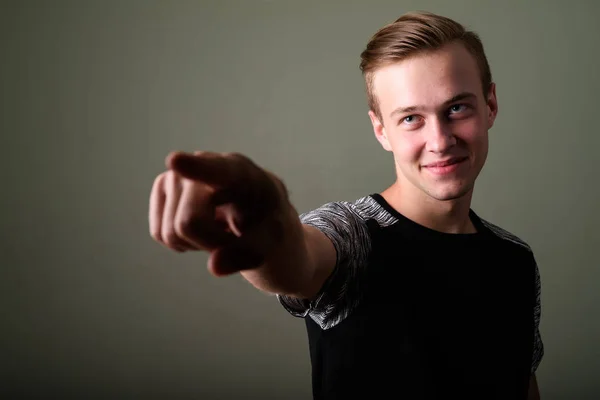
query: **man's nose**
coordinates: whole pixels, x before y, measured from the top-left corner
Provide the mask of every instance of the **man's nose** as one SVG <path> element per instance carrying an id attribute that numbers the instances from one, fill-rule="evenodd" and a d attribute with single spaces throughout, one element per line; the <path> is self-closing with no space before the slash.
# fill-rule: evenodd
<path id="1" fill-rule="evenodd" d="M 455 145 L 456 145 L 457 140 L 452 132 L 452 128 L 450 124 L 437 118 L 432 120 L 426 130 L 426 149 L 431 152 L 438 153 L 443 153 Z"/>

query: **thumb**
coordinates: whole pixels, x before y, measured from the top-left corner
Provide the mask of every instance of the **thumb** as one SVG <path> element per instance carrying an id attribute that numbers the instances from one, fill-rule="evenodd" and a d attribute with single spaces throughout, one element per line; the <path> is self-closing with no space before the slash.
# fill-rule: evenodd
<path id="1" fill-rule="evenodd" d="M 259 254 L 254 250 L 240 246 L 234 246 L 224 247 L 219 249 L 211 253 L 208 262 L 208 268 L 209 272 L 218 277 L 226 276 L 240 271 L 259 267 L 260 265 L 264 263 L 264 257 Z"/>

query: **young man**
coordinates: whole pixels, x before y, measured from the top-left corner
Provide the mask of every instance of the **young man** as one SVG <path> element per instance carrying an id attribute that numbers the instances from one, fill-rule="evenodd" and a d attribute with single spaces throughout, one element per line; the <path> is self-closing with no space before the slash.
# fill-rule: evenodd
<path id="1" fill-rule="evenodd" d="M 239 272 L 258 289 L 275 294 L 287 311 L 307 321 L 315 399 L 382 398 L 445 399 L 455 395 L 462 399 L 539 399 L 535 373 L 544 352 L 539 332 L 540 310 L 540 277 L 532 250 L 521 239 L 483 219 L 470 208 L 473 189 L 488 153 L 488 133 L 498 112 L 496 90 L 479 36 L 447 18 L 428 13 L 408 13 L 376 33 L 362 53 L 361 67 L 366 81 L 370 116 L 376 139 L 394 156 L 397 179 L 388 189 L 351 202 L 331 202 L 299 217 L 288 198 L 285 186 L 278 178 L 241 154 L 173 153 L 167 159 L 168 171 L 157 177 L 151 194 L 150 229 L 154 239 L 177 251 L 204 250 L 210 253 L 208 268 L 216 277 Z"/>

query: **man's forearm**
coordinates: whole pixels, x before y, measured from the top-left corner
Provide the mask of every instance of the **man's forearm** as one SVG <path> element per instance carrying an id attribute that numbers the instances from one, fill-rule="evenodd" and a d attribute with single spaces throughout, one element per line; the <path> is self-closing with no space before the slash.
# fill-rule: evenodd
<path id="1" fill-rule="evenodd" d="M 281 240 L 281 245 L 269 255 L 264 265 L 255 269 L 242 271 L 243 277 L 260 290 L 271 293 L 291 296 L 304 299 L 311 299 L 316 296 L 325 281 L 335 266 L 336 253 L 332 243 L 324 234 L 314 227 L 301 224 L 298 219 L 298 224 L 287 229 Z"/>

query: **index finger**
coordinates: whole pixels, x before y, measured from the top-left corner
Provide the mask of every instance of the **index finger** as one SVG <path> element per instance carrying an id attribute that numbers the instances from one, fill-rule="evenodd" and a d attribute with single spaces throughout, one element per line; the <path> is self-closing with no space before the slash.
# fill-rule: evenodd
<path id="1" fill-rule="evenodd" d="M 220 153 L 208 152 L 200 152 L 193 154 L 182 152 L 173 152 L 167 158 L 166 163 L 168 168 L 173 170 L 185 178 L 205 183 L 214 186 L 230 186 L 242 180 L 247 168 L 243 168 L 242 161 L 243 156 L 237 155 L 225 155 Z"/>

